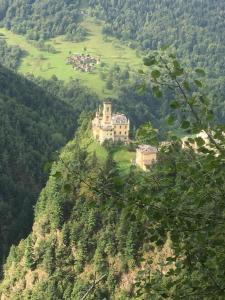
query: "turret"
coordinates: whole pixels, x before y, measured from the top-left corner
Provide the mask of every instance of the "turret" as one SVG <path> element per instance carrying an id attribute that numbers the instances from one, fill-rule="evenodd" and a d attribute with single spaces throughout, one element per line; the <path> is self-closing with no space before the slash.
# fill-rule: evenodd
<path id="1" fill-rule="evenodd" d="M 112 119 L 112 106 L 111 102 L 104 102 L 103 105 L 103 124 L 110 124 Z"/>

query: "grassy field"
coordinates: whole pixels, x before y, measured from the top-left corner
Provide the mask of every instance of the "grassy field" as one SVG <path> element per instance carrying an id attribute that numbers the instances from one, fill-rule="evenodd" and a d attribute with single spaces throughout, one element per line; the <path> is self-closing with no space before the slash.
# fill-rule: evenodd
<path id="1" fill-rule="evenodd" d="M 129 173 L 130 167 L 136 156 L 136 153 L 131 151 L 127 150 L 125 146 L 120 146 L 114 153 L 113 158 L 116 162 L 118 166 L 120 173 L 125 175 Z"/>
<path id="2" fill-rule="evenodd" d="M 0 28 L 0 33 L 4 35 L 6 40 L 9 45 L 18 45 L 27 52 L 27 56 L 23 60 L 18 71 L 24 74 L 28 74 L 28 73 L 43 77 L 47 79 L 54 75 L 55 75 L 60 79 L 67 81 L 71 78 L 78 79 L 87 86 L 96 91 L 100 97 L 110 96 L 110 92 L 105 87 L 105 82 L 99 78 L 99 73 L 100 65 L 91 73 L 85 73 L 73 70 L 71 65 L 66 65 L 67 57 L 70 52 L 75 53 L 82 53 L 86 47 L 88 53 L 101 58 L 101 62 L 105 64 L 104 70 L 106 70 L 116 63 L 122 67 L 128 65 L 134 70 L 139 68 L 142 63 L 142 59 L 136 55 L 135 51 L 124 45 L 116 39 L 110 38 L 105 39 L 101 32 L 102 26 L 91 19 L 87 19 L 83 25 L 85 26 L 89 33 L 87 39 L 81 42 L 73 42 L 65 41 L 64 36 L 57 37 L 46 42 L 48 44 L 52 45 L 58 52 L 54 54 L 39 50 L 32 42 L 27 41 L 25 37 L 12 33 L 4 28 Z"/>
<path id="3" fill-rule="evenodd" d="M 121 175 L 126 175 L 129 173 L 130 167 L 136 156 L 136 152 L 134 151 L 129 151 L 125 145 L 119 145 L 112 148 L 113 158 L 114 161 L 116 162 Z M 92 135 L 91 131 L 90 131 L 86 133 L 86 138 L 82 138 L 81 146 L 87 149 L 88 153 L 91 155 L 95 152 L 97 160 L 103 164 L 106 162 L 108 156 L 108 152 L 105 147 L 99 144 L 99 142 L 95 141 Z"/>
<path id="4" fill-rule="evenodd" d="M 113 150 L 113 158 L 116 163 L 121 174 L 124 175 L 128 174 L 133 161 L 136 157 L 136 153 L 128 150 L 127 151 L 126 146 L 122 145 L 117 147 Z M 93 140 L 88 146 L 88 151 L 90 154 L 95 152 L 97 159 L 103 163 L 105 163 L 107 158 L 108 154 L 107 150 L 96 141 Z"/>
<path id="5" fill-rule="evenodd" d="M 107 150 L 96 141 L 92 140 L 94 141 L 88 146 L 88 152 L 91 153 L 95 153 L 98 160 L 99 160 L 104 163 L 106 162 L 108 155 L 108 154 Z"/>

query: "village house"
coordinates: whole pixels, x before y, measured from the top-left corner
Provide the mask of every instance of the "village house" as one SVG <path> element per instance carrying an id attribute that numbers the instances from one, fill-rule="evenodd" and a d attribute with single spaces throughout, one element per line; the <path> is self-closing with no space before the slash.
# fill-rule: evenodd
<path id="1" fill-rule="evenodd" d="M 156 161 L 157 157 L 157 148 L 154 147 L 149 145 L 139 145 L 136 151 L 136 166 L 140 167 L 141 169 L 145 171 L 149 169 L 154 162 Z"/>
<path id="2" fill-rule="evenodd" d="M 72 65 L 74 70 L 78 70 L 84 72 L 91 72 L 96 66 L 96 65 L 100 63 L 100 59 L 98 57 L 98 59 L 88 54 L 71 54 L 67 59 L 67 63 Z"/>
<path id="3" fill-rule="evenodd" d="M 102 144 L 105 140 L 110 140 L 114 142 L 120 141 L 128 144 L 129 140 L 130 122 L 129 120 L 124 114 L 120 113 L 112 114 L 112 103 L 110 102 L 104 102 L 103 105 L 103 109 L 99 108 L 93 121 L 92 122 L 92 129 L 94 138 Z"/>

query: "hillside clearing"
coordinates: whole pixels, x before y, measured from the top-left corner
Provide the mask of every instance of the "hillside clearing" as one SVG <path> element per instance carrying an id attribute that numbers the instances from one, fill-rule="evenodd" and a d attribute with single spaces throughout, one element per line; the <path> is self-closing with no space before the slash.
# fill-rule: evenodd
<path id="1" fill-rule="evenodd" d="M 42 50 L 36 47 L 35 43 L 31 41 L 27 41 L 25 37 L 11 32 L 4 28 L 0 28 L 0 32 L 6 40 L 9 45 L 18 45 L 21 49 L 26 50 L 27 56 L 23 59 L 18 71 L 24 74 L 31 74 L 48 79 L 55 75 L 62 80 L 67 81 L 71 78 L 80 80 L 83 84 L 92 89 L 101 97 L 111 96 L 111 92 L 105 88 L 105 82 L 100 78 L 99 73 L 101 67 L 103 72 L 107 72 L 115 63 L 123 67 L 128 66 L 132 69 L 137 70 L 142 63 L 141 58 L 137 56 L 135 51 L 124 45 L 115 38 L 105 38 L 102 34 L 102 25 L 89 18 L 83 24 L 88 31 L 88 36 L 83 42 L 74 42 L 66 41 L 64 36 L 59 36 L 48 41 L 44 44 L 53 46 L 57 53 L 51 53 Z M 88 54 L 95 56 L 101 59 L 102 64 L 98 65 L 95 70 L 90 73 L 86 73 L 73 70 L 71 65 L 66 64 L 68 55 L 71 53 L 83 53 L 85 48 Z"/>

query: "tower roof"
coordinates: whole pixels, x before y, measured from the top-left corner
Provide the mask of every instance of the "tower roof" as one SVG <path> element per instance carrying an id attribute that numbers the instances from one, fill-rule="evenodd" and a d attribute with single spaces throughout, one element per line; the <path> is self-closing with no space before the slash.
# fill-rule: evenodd
<path id="1" fill-rule="evenodd" d="M 143 153 L 148 154 L 153 153 L 157 153 L 157 148 L 150 145 L 139 145 L 137 149 L 137 151 Z"/>
<path id="2" fill-rule="evenodd" d="M 128 121 L 127 117 L 123 114 L 114 114 L 112 117 L 112 123 L 115 124 L 127 124 L 128 122 Z"/>

